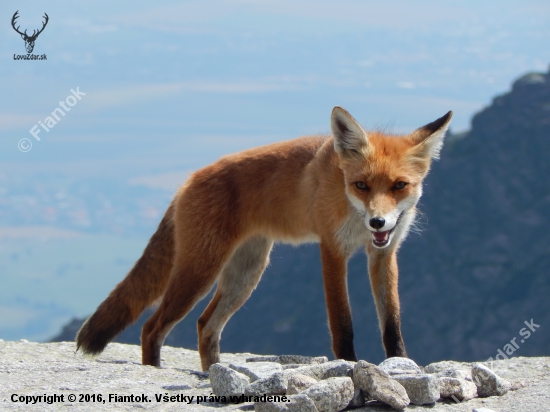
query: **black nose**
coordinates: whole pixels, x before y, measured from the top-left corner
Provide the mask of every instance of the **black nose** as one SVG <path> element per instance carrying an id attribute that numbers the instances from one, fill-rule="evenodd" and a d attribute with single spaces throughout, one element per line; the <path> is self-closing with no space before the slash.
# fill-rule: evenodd
<path id="1" fill-rule="evenodd" d="M 374 217 L 376 218 L 371 218 L 369 221 L 370 226 L 375 229 L 379 229 L 383 227 L 385 224 L 385 219 L 378 217 Z"/>

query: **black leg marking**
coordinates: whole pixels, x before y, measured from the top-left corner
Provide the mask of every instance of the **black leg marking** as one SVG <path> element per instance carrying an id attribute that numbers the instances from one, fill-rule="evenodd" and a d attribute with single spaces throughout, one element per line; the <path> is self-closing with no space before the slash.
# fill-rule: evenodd
<path id="1" fill-rule="evenodd" d="M 353 339 L 354 341 L 354 335 L 353 328 L 350 324 L 348 327 L 343 328 L 340 340 L 336 345 L 338 346 L 334 349 L 335 355 L 338 359 L 343 359 L 349 361 L 358 361 L 355 353 Z"/>
<path id="2" fill-rule="evenodd" d="M 408 357 L 406 351 L 404 342 L 401 334 L 400 325 L 400 321 L 388 321 L 385 326 L 383 336 L 383 340 L 387 358 L 392 357 Z"/>

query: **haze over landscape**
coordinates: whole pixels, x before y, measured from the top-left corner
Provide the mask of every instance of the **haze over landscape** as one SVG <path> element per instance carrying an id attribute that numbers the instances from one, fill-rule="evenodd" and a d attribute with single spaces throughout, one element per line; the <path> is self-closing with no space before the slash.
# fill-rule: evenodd
<path id="1" fill-rule="evenodd" d="M 274 1 L 117 3 L 83 1 L 76 4 L 8 1 L 0 3 L 0 55 L 4 62 L 0 67 L 0 270 L 3 286 L 0 292 L 0 339 L 48 340 L 72 318 L 90 314 L 139 256 L 176 189 L 190 172 L 228 153 L 305 134 L 329 132 L 329 113 L 334 105 L 344 106 L 367 128 L 384 128 L 404 133 L 433 120 L 451 109 L 455 112 L 451 129 L 455 137 L 471 129 L 470 138 L 496 139 L 506 134 L 496 126 L 500 117 L 486 119 L 489 129 L 471 127 L 472 115 L 491 105 L 493 97 L 510 91 L 513 80 L 528 72 L 547 72 L 550 61 L 550 4 L 543 1 L 464 1 L 379 4 L 371 1 L 278 2 Z M 454 307 L 437 306 L 437 320 L 431 318 L 435 309 L 409 295 L 405 308 L 420 315 L 404 324 L 405 338 L 425 348 L 427 339 L 470 338 L 470 350 L 482 347 L 489 357 L 516 334 L 523 321 L 537 317 L 537 306 L 510 319 L 511 307 L 537 301 L 547 286 L 548 263 L 540 249 L 524 270 L 494 254 L 474 268 L 468 259 L 487 242 L 507 253 L 541 242 L 549 223 L 541 211 L 532 212 L 533 227 L 506 239 L 488 236 L 514 216 L 504 213 L 474 234 L 465 229 L 463 243 L 447 243 L 442 239 L 467 224 L 469 215 L 433 215 L 451 201 L 453 193 L 445 188 L 446 178 L 460 186 L 461 170 L 469 179 L 494 169 L 484 169 L 488 153 L 473 143 L 446 149 L 432 175 L 434 191 L 427 185 L 423 203 L 425 233 L 409 237 L 402 251 L 403 272 L 419 273 L 407 265 L 407 258 L 421 263 L 422 270 L 439 274 L 418 285 L 404 274 L 402 287 L 421 288 L 433 294 L 441 293 Z M 273 259 L 285 258 L 289 264 L 280 270 L 305 276 L 312 300 L 320 303 L 315 325 L 326 340 L 310 347 L 328 353 L 328 338 L 316 248 L 281 248 L 274 251 Z M 448 294 L 447 285 L 455 283 L 457 270 L 466 273 L 463 283 L 482 282 L 489 304 L 474 305 L 480 316 L 461 329 L 456 308 L 475 296 Z M 351 262 L 362 282 L 363 294 L 354 302 L 374 344 L 363 348 L 380 357 L 379 338 L 362 255 Z M 13 61 L 13 54 L 25 54 L 24 42 L 9 24 L 17 9 L 21 28 L 39 28 L 45 11 L 50 21 L 36 41 L 34 53 L 47 55 L 47 61 Z M 49 132 L 42 131 L 37 142 L 28 131 L 51 114 L 77 88 L 85 94 Z M 517 136 L 509 137 L 502 153 L 523 152 L 522 165 L 541 162 L 549 148 L 544 127 L 535 145 L 541 157 L 514 147 Z M 267 322 L 268 328 L 287 342 L 294 336 L 306 352 L 307 336 L 298 337 L 291 314 Z M 469 180 L 460 193 L 483 205 L 508 196 L 476 191 L 479 186 Z M 531 199 L 527 187 L 537 181 L 520 178 L 514 192 L 542 205 L 548 192 Z M 431 254 L 439 241 L 448 248 L 462 248 L 455 262 Z M 514 110 L 499 112 L 507 120 L 527 104 L 520 86 Z M 251 318 L 236 318 L 234 329 L 226 331 L 225 340 L 241 331 Z M 276 297 L 260 286 L 253 299 L 270 303 Z M 511 292 L 521 290 L 521 275 L 532 278 L 537 280 L 518 297 Z M 526 114 L 510 128 L 546 113 L 543 109 Z M 27 137 L 34 145 L 28 153 L 18 150 L 18 141 Z M 230 347 L 232 351 L 280 349 L 242 347 L 242 341 Z M 524 210 L 513 202 L 504 206 L 511 212 Z M 291 299 L 283 305 L 291 313 L 295 308 Z M 463 169 L 474 165 L 480 169 L 469 174 Z M 196 316 L 185 321 L 193 329 Z M 456 226 L 448 227 L 445 219 L 452 219 Z"/>

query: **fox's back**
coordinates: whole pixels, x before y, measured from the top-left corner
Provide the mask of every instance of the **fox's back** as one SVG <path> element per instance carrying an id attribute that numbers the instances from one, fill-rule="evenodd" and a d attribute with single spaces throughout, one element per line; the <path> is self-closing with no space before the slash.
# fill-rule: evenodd
<path id="1" fill-rule="evenodd" d="M 311 187 L 304 192 L 304 181 L 307 171 L 323 146 L 329 142 L 329 138 L 321 136 L 310 136 L 268 145 L 225 156 L 214 163 L 194 173 L 180 191 L 177 211 L 178 219 L 188 225 L 191 219 L 200 217 L 201 225 L 211 226 L 209 222 L 215 222 L 221 232 L 235 232 L 237 228 L 252 231 L 270 232 L 275 239 L 294 233 L 298 237 L 307 235 L 310 217 L 307 212 L 308 192 Z"/>

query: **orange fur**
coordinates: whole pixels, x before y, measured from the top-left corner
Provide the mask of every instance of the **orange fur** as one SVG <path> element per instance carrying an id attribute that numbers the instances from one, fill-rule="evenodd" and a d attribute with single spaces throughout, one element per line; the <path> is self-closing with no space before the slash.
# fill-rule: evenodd
<path id="1" fill-rule="evenodd" d="M 198 321 L 199 347 L 203 370 L 219 360 L 219 341 L 222 329 L 231 316 L 250 296 L 268 263 L 270 251 L 274 241 L 297 243 L 311 241 L 320 241 L 326 300 L 334 353 L 337 358 L 355 360 L 351 314 L 347 289 L 347 261 L 357 248 L 366 246 L 369 259 L 369 272 L 387 356 L 407 356 L 400 330 L 396 252 L 414 218 L 416 204 L 421 193 L 421 184 L 428 171 L 431 159 L 437 157 L 442 139 L 451 117 L 450 113 L 407 136 L 397 136 L 365 132 L 345 110 L 337 107 L 331 117 L 333 137 L 306 137 L 248 150 L 228 156 L 193 174 L 177 194 L 163 222 L 140 260 L 147 265 L 133 269 L 85 324 L 77 336 L 77 344 L 86 352 L 96 353 L 104 348 L 107 341 L 131 322 L 155 299 L 162 297 L 161 304 L 142 329 L 142 360 L 144 364 L 160 366 L 160 350 L 166 335 L 218 281 L 216 294 Z M 168 227 L 170 231 L 171 241 L 164 240 L 164 248 L 155 241 Z M 154 266 L 163 252 L 165 257 L 161 266 Z"/>

